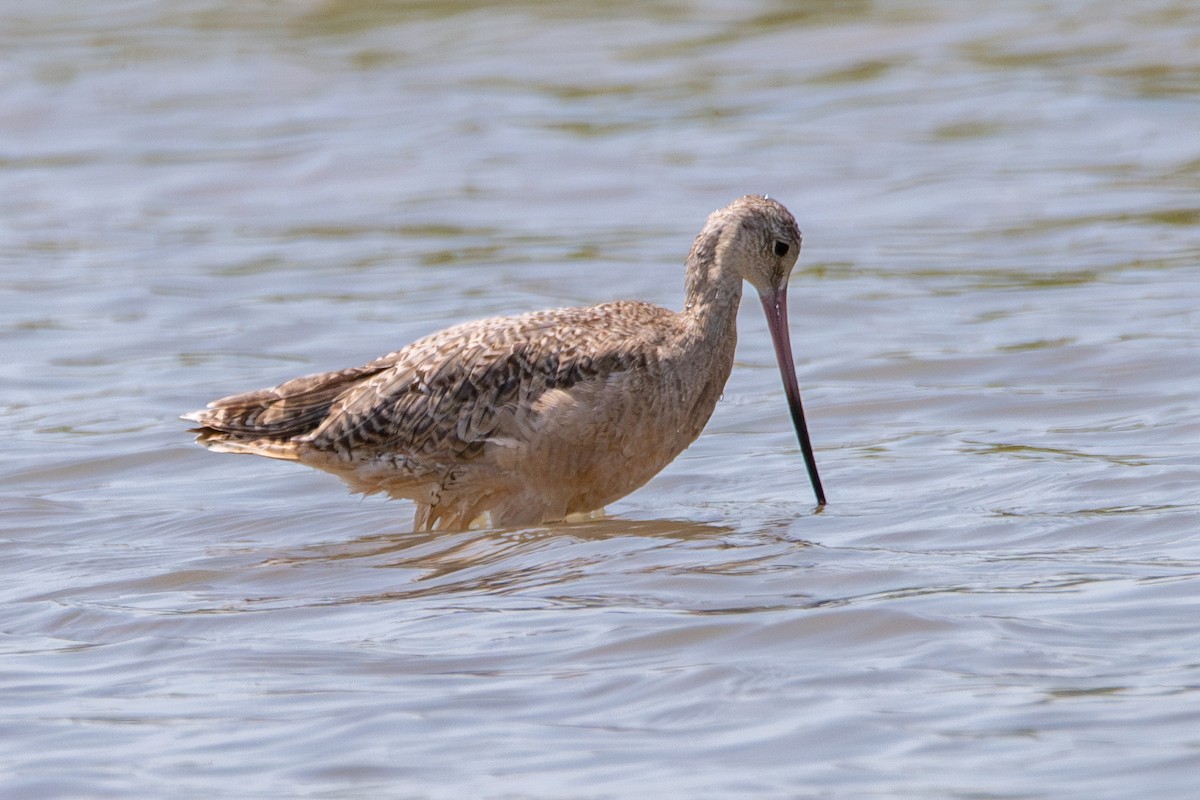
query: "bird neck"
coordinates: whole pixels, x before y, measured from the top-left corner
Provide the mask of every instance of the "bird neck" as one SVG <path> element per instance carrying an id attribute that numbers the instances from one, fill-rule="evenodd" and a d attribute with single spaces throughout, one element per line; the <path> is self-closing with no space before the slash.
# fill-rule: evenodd
<path id="1" fill-rule="evenodd" d="M 686 274 L 684 315 L 694 336 L 711 343 L 736 339 L 736 318 L 743 291 L 743 281 L 738 271 L 723 263 L 727 255 L 717 248 L 717 235 L 721 232 L 705 229 L 697 239 L 688 258 Z"/>
<path id="2" fill-rule="evenodd" d="M 687 409 L 686 420 L 678 426 L 679 433 L 689 443 L 697 436 L 713 412 L 731 372 L 736 348 L 736 319 L 742 293 L 742 279 L 736 270 L 724 268 L 720 256 L 713 247 L 703 247 L 699 238 L 688 260 L 684 311 L 679 316 L 682 326 L 682 335 L 671 348 L 676 357 L 667 360 L 679 371 L 678 380 L 674 381 L 678 407 Z"/>

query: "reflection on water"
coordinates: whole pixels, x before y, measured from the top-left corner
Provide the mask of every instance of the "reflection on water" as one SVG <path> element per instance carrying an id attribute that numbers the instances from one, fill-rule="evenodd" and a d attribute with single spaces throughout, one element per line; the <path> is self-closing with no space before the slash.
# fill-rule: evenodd
<path id="1" fill-rule="evenodd" d="M 369 535 L 350 541 L 305 546 L 297 552 L 266 557 L 261 564 L 265 569 L 280 566 L 313 570 L 343 567 L 335 562 L 354 561 L 357 568 L 396 570 L 401 574 L 385 573 L 383 580 L 398 587 L 374 594 L 324 597 L 321 602 L 340 604 L 411 601 L 420 598 L 456 598 L 468 593 L 498 596 L 548 591 L 555 587 L 576 587 L 586 575 L 599 571 L 635 539 L 640 541 L 625 555 L 633 560 L 682 542 L 731 535 L 734 529 L 687 522 L 600 520 L 515 531 L 488 530 L 453 533 L 390 533 Z M 646 562 L 646 570 L 657 572 L 668 568 L 656 560 Z M 356 579 L 346 590 L 356 592 L 362 587 Z M 564 594 L 558 601 L 569 602 Z"/>
<path id="2" fill-rule="evenodd" d="M 1196 690 L 1200 414 L 1196 402 L 1200 252 L 1200 14 L 1193 3 L 673 3 L 476 2 L 136 3 L 98 7 L 54 1 L 0 10 L 7 79 L 0 86 L 0 303 L 2 458 L 0 647 L 5 797 L 636 797 L 1191 796 L 1200 705 Z M 290 465 L 212 456 L 194 447 L 176 415 L 224 392 L 363 361 L 465 318 L 631 297 L 677 306 L 689 240 L 709 211 L 748 191 L 778 195 L 799 217 L 806 242 L 791 288 L 798 371 L 831 505 L 815 514 L 758 310 L 743 316 L 736 371 L 705 435 L 658 478 L 596 520 L 534 529 L 410 535 L 411 505 L 349 495 L 337 480 Z"/>

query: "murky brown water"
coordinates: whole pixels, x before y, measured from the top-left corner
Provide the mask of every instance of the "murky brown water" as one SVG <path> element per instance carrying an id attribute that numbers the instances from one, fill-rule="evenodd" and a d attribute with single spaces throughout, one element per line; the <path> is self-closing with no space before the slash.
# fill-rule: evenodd
<path id="1" fill-rule="evenodd" d="M 675 3 L 137 2 L 96 4 L 50 0 L 0 9 L 0 339 L 2 343 L 0 789 L 4 797 L 623 798 L 1192 797 L 1200 769 L 1200 13 L 1192 2 L 1003 2 Z M 407 504 L 351 497 L 335 479 L 291 465 L 212 455 L 194 446 L 176 416 L 219 394 L 364 361 L 453 321 L 627 296 L 678 305 L 682 258 L 707 212 L 746 192 L 767 192 L 791 206 L 806 234 L 792 296 L 798 367 L 831 506 L 814 515 L 759 311 L 746 307 L 737 370 L 704 437 L 669 469 L 598 522 L 527 530 L 413 536 Z"/>

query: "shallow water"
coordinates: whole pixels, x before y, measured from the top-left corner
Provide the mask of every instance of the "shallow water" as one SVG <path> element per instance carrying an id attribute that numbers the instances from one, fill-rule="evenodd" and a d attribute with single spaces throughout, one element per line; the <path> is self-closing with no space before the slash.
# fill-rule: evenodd
<path id="1" fill-rule="evenodd" d="M 1200 14 L 1190 2 L 877 2 L 724 4 L 377 2 L 78 4 L 3 4 L 0 97 L 0 327 L 4 446 L 1 456 L 0 787 L 5 798 L 90 797 L 734 798 L 751 797 L 1192 797 L 1200 762 Z M 767 192 L 789 204 L 806 234 L 790 302 L 800 378 L 830 506 L 815 514 L 759 310 L 746 304 L 736 371 L 704 436 L 660 476 L 592 522 L 525 530 L 410 535 L 411 505 L 352 496 L 335 479 L 291 465 L 210 454 L 193 445 L 177 415 L 219 395 L 366 360 L 464 318 L 629 297 L 679 305 L 682 258 L 707 212 L 746 192 Z"/>

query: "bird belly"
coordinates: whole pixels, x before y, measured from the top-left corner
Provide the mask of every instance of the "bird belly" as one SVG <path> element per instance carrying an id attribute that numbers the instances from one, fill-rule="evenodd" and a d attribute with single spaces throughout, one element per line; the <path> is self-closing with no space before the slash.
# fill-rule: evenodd
<path id="1" fill-rule="evenodd" d="M 569 390 L 550 390 L 543 395 L 510 435 L 498 435 L 490 441 L 482 459 L 508 485 L 502 501 L 492 507 L 493 524 L 506 525 L 548 521 L 595 511 L 641 487 L 675 458 L 695 439 L 707 418 L 682 420 L 691 409 L 680 403 L 663 403 L 671 395 L 631 380 L 602 382 Z"/>

